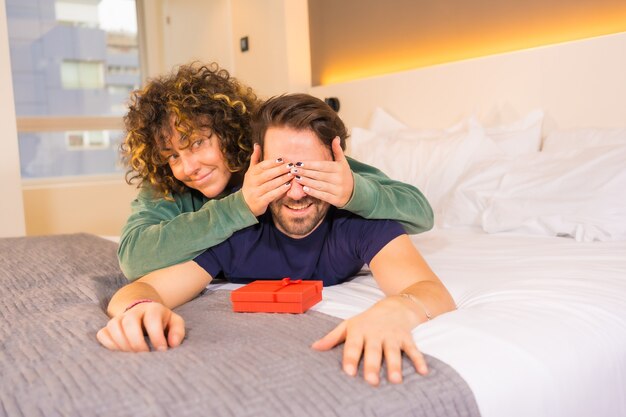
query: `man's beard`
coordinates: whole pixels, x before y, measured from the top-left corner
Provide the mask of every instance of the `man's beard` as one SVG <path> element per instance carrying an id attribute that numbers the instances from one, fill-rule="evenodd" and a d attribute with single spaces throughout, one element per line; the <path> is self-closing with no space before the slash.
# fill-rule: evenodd
<path id="1" fill-rule="evenodd" d="M 274 222 L 281 231 L 295 238 L 304 237 L 311 233 L 320 223 L 327 213 L 329 208 L 329 204 L 313 197 L 306 197 L 299 200 L 295 200 L 285 197 L 270 204 L 270 208 Z M 301 217 L 291 216 L 286 213 L 283 206 L 298 207 L 308 206 L 310 203 L 311 205 L 308 210 L 314 209 L 307 216 Z"/>

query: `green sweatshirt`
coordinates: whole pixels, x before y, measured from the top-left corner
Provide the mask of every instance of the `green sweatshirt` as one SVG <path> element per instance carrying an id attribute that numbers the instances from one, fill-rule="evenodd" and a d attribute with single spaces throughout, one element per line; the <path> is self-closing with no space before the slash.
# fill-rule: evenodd
<path id="1" fill-rule="evenodd" d="M 142 188 L 137 197 L 131 204 L 132 212 L 122 230 L 118 254 L 121 269 L 129 280 L 134 280 L 152 271 L 193 259 L 205 250 L 226 240 L 235 232 L 257 223 L 257 219 L 249 209 L 240 190 L 230 194 L 225 193 L 211 200 L 200 193 L 193 191 L 173 195 L 174 201 L 169 201 L 159 197 L 150 188 Z M 399 221 L 410 235 L 430 230 L 433 226 L 433 212 L 427 200 L 419 190 L 411 185 L 392 180 L 378 169 L 348 158 L 354 179 L 354 190 L 350 201 L 342 208 L 368 219 L 393 219 Z"/>

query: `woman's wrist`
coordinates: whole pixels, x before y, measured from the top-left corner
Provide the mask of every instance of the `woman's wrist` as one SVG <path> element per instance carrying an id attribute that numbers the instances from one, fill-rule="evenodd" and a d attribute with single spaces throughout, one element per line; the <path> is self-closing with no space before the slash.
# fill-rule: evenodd
<path id="1" fill-rule="evenodd" d="M 150 303 L 155 301 L 151 299 L 137 299 L 130 303 L 123 311 L 124 313 L 128 311 L 134 307 L 140 304 L 145 303 Z"/>

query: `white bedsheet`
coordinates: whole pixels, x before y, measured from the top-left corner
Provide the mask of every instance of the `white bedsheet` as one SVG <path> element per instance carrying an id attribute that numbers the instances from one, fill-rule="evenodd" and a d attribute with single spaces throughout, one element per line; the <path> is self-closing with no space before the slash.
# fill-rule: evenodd
<path id="1" fill-rule="evenodd" d="M 422 351 L 444 361 L 456 369 L 472 388 L 483 417 L 553 417 L 626 416 L 626 242 L 605 242 L 579 243 L 572 239 L 487 234 L 465 230 L 437 230 L 411 238 L 452 294 L 459 309 L 415 328 L 414 334 L 417 344 Z M 324 289 L 323 300 L 313 309 L 342 319 L 363 311 L 383 296 L 371 275 L 365 272 L 349 283 Z"/>

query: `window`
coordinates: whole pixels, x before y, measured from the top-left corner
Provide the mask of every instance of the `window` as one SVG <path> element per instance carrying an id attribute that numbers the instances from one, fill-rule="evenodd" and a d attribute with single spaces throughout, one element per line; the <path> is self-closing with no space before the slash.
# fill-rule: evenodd
<path id="1" fill-rule="evenodd" d="M 18 136 L 22 178 L 27 179 L 88 175 L 121 175 L 122 170 L 118 162 L 118 151 L 122 136 L 122 119 L 130 91 L 140 87 L 141 75 L 135 0 L 6 0 L 6 6 L 16 113 L 18 121 Z"/>
<path id="2" fill-rule="evenodd" d="M 61 65 L 61 84 L 64 89 L 100 89 L 104 88 L 104 79 L 102 66 L 102 62 L 74 61 L 63 61 Z"/>

